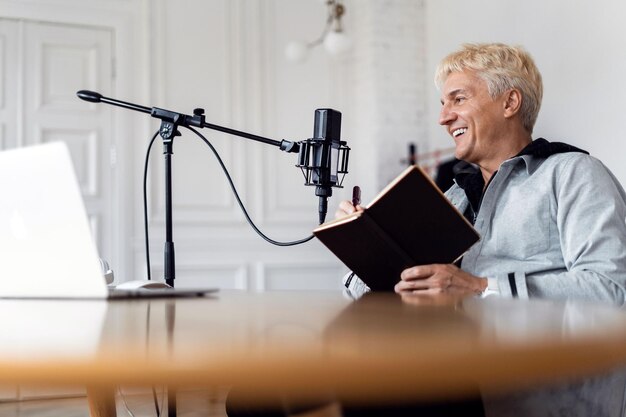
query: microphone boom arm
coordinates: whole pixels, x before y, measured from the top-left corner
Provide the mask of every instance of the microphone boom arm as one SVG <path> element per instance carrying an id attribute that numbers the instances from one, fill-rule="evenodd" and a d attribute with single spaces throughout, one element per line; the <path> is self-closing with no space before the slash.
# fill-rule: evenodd
<path id="1" fill-rule="evenodd" d="M 241 137 L 253 140 L 278 147 L 283 151 L 293 153 L 299 153 L 299 143 L 285 140 L 280 141 L 217 125 L 208 123 L 205 120 L 204 110 L 199 108 L 194 109 L 193 115 L 189 115 L 155 107 L 148 107 L 103 96 L 96 92 L 85 90 L 81 90 L 77 92 L 78 97 L 85 101 L 97 103 L 101 102 L 132 110 L 149 114 L 153 117 L 172 124 L 177 128 L 178 126 L 206 128 Z"/>
<path id="2" fill-rule="evenodd" d="M 327 198 L 332 195 L 332 187 L 342 188 L 343 179 L 347 172 L 349 148 L 344 141 L 340 141 L 341 113 L 331 109 L 316 109 L 314 137 L 300 142 L 282 140 L 280 141 L 213 124 L 207 123 L 205 119 L 204 108 L 194 108 L 193 115 L 189 115 L 155 107 L 148 107 L 103 96 L 99 93 L 87 90 L 79 90 L 76 95 L 82 100 L 94 103 L 104 103 L 148 114 L 162 121 L 158 132 L 163 140 L 165 164 L 165 209 L 166 239 L 164 251 L 164 277 L 167 284 L 174 286 L 175 270 L 174 244 L 172 237 L 172 204 L 171 159 L 173 152 L 173 138 L 180 135 L 179 126 L 188 127 L 206 128 L 275 146 L 287 153 L 298 153 L 297 167 L 301 168 L 305 178 L 305 185 L 316 187 L 315 195 L 319 197 L 319 224 L 323 223 L 327 212 Z"/>

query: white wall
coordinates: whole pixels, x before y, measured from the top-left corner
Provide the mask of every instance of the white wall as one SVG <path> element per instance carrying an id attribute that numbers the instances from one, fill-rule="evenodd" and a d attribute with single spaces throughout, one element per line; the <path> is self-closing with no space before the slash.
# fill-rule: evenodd
<path id="1" fill-rule="evenodd" d="M 624 115 L 622 101 L 626 94 L 626 27 L 623 22 L 626 17 L 626 2 L 619 0 L 599 0 L 594 2 L 578 0 L 529 0 L 522 2 L 515 0 L 474 0 L 470 1 L 450 0 L 428 0 L 427 7 L 427 73 L 433 74 L 438 61 L 465 42 L 501 42 L 522 45 L 532 54 L 543 76 L 544 84 L 544 100 L 534 134 L 549 140 L 567 142 L 587 150 L 600 159 L 614 172 L 622 184 L 626 184 L 626 133 L 621 126 Z M 439 94 L 432 86 L 428 100 L 429 137 L 432 146 L 448 146 L 451 140 L 436 123 L 439 109 Z"/>

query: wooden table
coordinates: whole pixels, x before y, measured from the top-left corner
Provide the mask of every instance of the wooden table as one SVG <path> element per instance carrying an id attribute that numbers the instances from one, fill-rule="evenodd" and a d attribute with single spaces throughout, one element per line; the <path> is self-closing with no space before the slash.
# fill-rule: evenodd
<path id="1" fill-rule="evenodd" d="M 600 372 L 626 363 L 626 310 L 594 304 L 566 302 L 408 297 L 403 298 L 394 294 L 371 294 L 354 303 L 338 293 L 306 292 L 252 293 L 223 291 L 207 298 L 116 301 L 28 300 L 0 300 L 0 314 L 3 324 L 0 333 L 0 383 L 88 386 L 93 398 L 104 397 L 118 385 L 191 387 L 239 384 L 252 387 L 260 399 L 277 391 L 288 392 L 292 398 L 313 399 L 321 392 L 332 392 L 340 401 L 375 402 L 403 399 L 440 399 L 476 391 L 477 385 L 484 392 L 502 392 L 541 383 Z M 99 414 L 110 411 L 105 404 Z"/>

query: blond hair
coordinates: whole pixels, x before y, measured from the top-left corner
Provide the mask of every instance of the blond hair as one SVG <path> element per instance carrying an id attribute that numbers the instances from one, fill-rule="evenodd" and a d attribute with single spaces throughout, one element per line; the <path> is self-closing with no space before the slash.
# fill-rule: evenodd
<path id="1" fill-rule="evenodd" d="M 522 105 L 520 110 L 523 126 L 531 134 L 540 109 L 543 93 L 542 78 L 531 56 L 522 47 L 505 45 L 500 43 L 462 44 L 462 49 L 449 55 L 441 61 L 436 71 L 435 78 L 436 85 L 440 90 L 449 75 L 454 72 L 473 71 L 486 82 L 490 96 L 494 99 L 508 90 L 515 88 L 521 92 L 522 98 Z"/>

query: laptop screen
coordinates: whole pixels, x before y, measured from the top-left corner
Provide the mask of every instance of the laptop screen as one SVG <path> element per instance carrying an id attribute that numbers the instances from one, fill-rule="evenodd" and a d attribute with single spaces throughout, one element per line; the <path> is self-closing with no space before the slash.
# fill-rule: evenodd
<path id="1" fill-rule="evenodd" d="M 0 152 L 0 192 L 3 202 L 0 206 L 0 297 L 53 297 L 105 298 L 107 294 L 106 284 L 102 276 L 96 247 L 92 237 L 84 205 L 67 146 L 62 141 Z"/>

